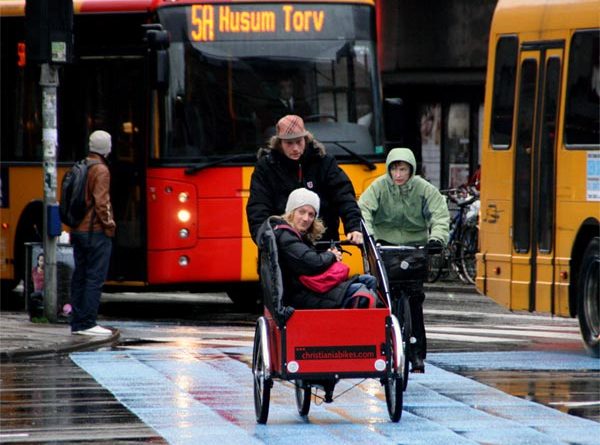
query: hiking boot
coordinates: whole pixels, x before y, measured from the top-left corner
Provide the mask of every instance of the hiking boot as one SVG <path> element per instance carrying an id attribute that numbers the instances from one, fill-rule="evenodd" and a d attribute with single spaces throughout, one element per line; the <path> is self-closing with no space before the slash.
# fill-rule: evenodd
<path id="1" fill-rule="evenodd" d="M 425 368 L 423 359 L 419 357 L 414 357 L 410 359 L 411 363 L 411 372 L 414 373 L 425 373 L 424 368 Z"/>

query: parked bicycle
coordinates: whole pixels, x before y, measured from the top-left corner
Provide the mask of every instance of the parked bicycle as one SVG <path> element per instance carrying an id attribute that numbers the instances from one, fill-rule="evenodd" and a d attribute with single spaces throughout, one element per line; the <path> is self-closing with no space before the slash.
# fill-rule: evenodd
<path id="1" fill-rule="evenodd" d="M 446 196 L 448 200 L 456 206 L 454 215 L 451 220 L 449 239 L 448 243 L 440 254 L 429 256 L 429 265 L 428 282 L 435 282 L 443 276 L 447 276 L 451 272 L 455 273 L 462 282 L 469 284 L 474 284 L 476 275 L 476 260 L 475 256 L 478 248 L 478 224 L 479 202 L 479 191 L 474 187 L 462 187 L 445 190 L 441 190 L 442 194 Z"/>

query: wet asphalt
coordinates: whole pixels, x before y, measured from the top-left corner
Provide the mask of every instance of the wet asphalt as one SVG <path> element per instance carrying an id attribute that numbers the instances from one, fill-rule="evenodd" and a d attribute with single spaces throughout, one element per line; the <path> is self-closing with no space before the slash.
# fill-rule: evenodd
<path id="1" fill-rule="evenodd" d="M 186 303 L 103 303 L 101 320 L 119 333 L 119 338 L 88 351 L 15 357 L 1 362 L 0 443 L 279 443 L 317 443 L 519 443 L 597 443 L 597 434 L 588 439 L 576 431 L 593 431 L 600 426 L 600 383 L 598 362 L 586 357 L 578 340 L 575 321 L 510 313 L 473 293 L 445 292 L 428 294 L 426 317 L 430 342 L 427 373 L 410 381 L 405 400 L 405 411 L 399 430 L 389 427 L 380 385 L 368 381 L 330 405 L 312 407 L 310 420 L 298 422 L 290 387 L 276 382 L 269 429 L 257 428 L 253 418 L 251 379 L 248 366 L 256 314 L 238 313 L 227 301 Z M 452 395 L 459 387 L 469 387 L 473 381 L 484 385 L 473 388 L 471 394 Z M 504 434 L 485 436 L 490 424 L 495 424 Z M 563 434 L 540 423 L 562 428 Z M 335 425 L 349 431 L 342 433 Z"/>

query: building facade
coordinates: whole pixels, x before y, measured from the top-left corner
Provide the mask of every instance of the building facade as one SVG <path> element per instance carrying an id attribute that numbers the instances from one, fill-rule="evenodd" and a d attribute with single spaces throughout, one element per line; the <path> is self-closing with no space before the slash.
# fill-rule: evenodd
<path id="1" fill-rule="evenodd" d="M 480 158 L 483 103 L 489 28 L 497 0 L 454 0 L 446 1 L 422 0 L 379 0 L 378 20 L 380 44 L 379 62 L 382 75 L 384 98 L 396 104 L 394 111 L 386 114 L 387 139 L 390 144 L 410 147 L 414 150 L 420 165 L 419 172 L 434 184 L 442 189 L 455 187 L 465 182 L 477 170 Z"/>

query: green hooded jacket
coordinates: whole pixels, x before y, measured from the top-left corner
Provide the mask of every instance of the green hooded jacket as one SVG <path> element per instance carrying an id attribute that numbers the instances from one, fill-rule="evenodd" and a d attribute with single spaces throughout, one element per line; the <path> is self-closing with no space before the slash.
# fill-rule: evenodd
<path id="1" fill-rule="evenodd" d="M 389 153 L 386 160 L 386 167 L 387 173 L 374 180 L 361 196 L 359 200 L 359 205 L 369 233 L 373 235 L 375 240 L 384 240 L 390 243 L 401 245 L 425 245 L 428 240 L 439 240 L 444 246 L 448 242 L 450 217 L 446 201 L 437 188 L 421 177 L 415 174 L 417 165 L 413 152 L 407 148 L 394 148 Z M 404 161 L 412 166 L 411 176 L 405 184 L 399 185 L 395 184 L 389 173 L 390 165 L 398 161 Z"/>

